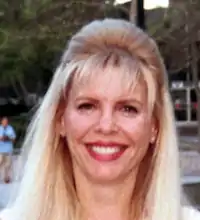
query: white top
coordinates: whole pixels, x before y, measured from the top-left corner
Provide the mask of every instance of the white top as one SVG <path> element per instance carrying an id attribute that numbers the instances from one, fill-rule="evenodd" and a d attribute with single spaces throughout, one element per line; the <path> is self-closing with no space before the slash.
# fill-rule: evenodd
<path id="1" fill-rule="evenodd" d="M 183 220 L 200 220 L 200 212 L 191 207 L 184 207 L 183 210 Z M 12 211 L 8 209 L 4 210 L 0 213 L 0 220 L 15 220 L 13 214 L 12 216 Z"/>
<path id="2" fill-rule="evenodd" d="M 184 207 L 183 210 L 183 216 L 184 216 L 183 220 L 200 220 L 200 212 L 190 207 Z"/>

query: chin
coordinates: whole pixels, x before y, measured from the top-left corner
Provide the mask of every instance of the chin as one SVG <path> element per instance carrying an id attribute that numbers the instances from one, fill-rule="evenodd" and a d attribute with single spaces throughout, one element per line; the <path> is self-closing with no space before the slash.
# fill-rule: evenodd
<path id="1" fill-rule="evenodd" d="M 97 174 L 90 174 L 90 178 L 93 182 L 101 184 L 115 183 L 116 181 L 116 183 L 120 181 L 123 182 L 123 177 L 122 179 L 121 175 L 117 174 L 116 175 L 112 173 L 113 174 L 109 173 L 101 173 Z"/>
<path id="2" fill-rule="evenodd" d="M 96 183 L 117 183 L 122 182 L 127 178 L 132 176 L 133 171 L 137 164 L 133 164 L 133 160 L 134 156 L 130 157 L 131 152 L 127 150 L 125 152 L 125 150 L 120 152 L 114 153 L 111 155 L 104 155 L 91 152 L 81 153 L 82 159 L 80 156 L 79 163 L 79 169 L 82 170 L 82 174 L 86 176 L 87 179 Z"/>
<path id="3" fill-rule="evenodd" d="M 123 181 L 125 177 L 127 174 L 126 169 L 124 169 L 121 165 L 120 167 L 115 164 L 95 164 L 94 166 L 94 164 L 88 169 L 87 170 L 87 174 L 89 178 L 90 179 L 98 183 L 98 182 L 101 183 L 116 182 Z"/>

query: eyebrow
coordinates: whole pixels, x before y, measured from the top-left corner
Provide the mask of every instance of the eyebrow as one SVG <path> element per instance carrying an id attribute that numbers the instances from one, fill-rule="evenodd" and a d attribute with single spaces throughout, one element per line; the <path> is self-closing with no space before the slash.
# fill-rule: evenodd
<path id="1" fill-rule="evenodd" d="M 127 98 L 123 99 L 118 99 L 120 100 L 116 102 L 121 103 L 136 103 L 142 105 L 143 105 L 143 102 L 141 100 L 137 99 L 130 98 Z"/>
<path id="2" fill-rule="evenodd" d="M 86 96 L 79 96 L 77 97 L 73 100 L 78 101 L 85 100 L 96 101 L 97 99 L 92 97 Z"/>
<path id="3" fill-rule="evenodd" d="M 118 103 L 126 103 L 130 102 L 133 103 L 137 103 L 141 105 L 143 104 L 141 100 L 140 99 L 132 98 L 119 98 L 119 99 L 115 101 Z M 75 101 L 87 100 L 94 101 L 98 101 L 98 98 L 87 96 L 83 96 L 81 95 L 77 97 L 76 96 Z"/>

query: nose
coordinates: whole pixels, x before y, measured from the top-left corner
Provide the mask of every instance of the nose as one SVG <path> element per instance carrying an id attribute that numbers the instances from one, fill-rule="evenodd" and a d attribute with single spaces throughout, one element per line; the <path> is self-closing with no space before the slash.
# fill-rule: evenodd
<path id="1" fill-rule="evenodd" d="M 99 118 L 96 128 L 96 131 L 101 132 L 103 134 L 110 134 L 114 133 L 118 131 L 118 129 L 115 119 L 113 112 L 110 110 L 107 110 L 103 111 Z"/>

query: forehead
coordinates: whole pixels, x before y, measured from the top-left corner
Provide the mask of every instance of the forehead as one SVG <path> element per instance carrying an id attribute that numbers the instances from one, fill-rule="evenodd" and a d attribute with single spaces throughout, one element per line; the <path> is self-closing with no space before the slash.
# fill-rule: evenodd
<path id="1" fill-rule="evenodd" d="M 132 97 L 136 97 L 140 99 L 144 99 L 145 98 L 147 93 L 146 90 L 146 83 L 140 78 L 136 77 L 136 74 L 124 74 L 120 69 L 116 68 L 105 68 L 100 71 L 96 71 L 96 72 L 92 74 L 82 78 L 76 78 L 76 76 L 72 82 L 70 94 L 74 96 L 84 95 L 93 96 L 100 96 L 105 98 L 105 99 L 122 97 L 125 98 Z"/>

